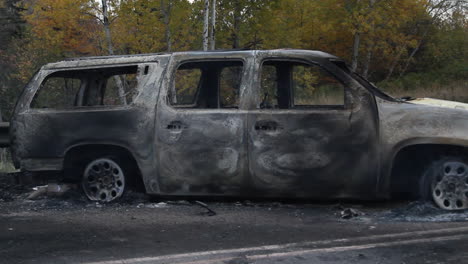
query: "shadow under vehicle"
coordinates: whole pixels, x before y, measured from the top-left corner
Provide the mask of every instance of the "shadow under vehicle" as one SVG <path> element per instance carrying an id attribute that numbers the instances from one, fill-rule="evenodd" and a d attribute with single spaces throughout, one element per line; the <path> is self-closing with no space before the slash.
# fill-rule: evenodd
<path id="1" fill-rule="evenodd" d="M 87 197 L 92 200 L 111 201 L 121 197 L 129 186 L 141 183 L 148 194 L 185 196 L 189 195 L 334 199 L 386 199 L 396 195 L 410 195 L 432 200 L 443 209 L 468 209 L 468 105 L 433 99 L 396 99 L 387 95 L 348 68 L 343 60 L 327 53 L 316 51 L 282 50 L 189 52 L 77 58 L 48 64 L 42 67 L 27 85 L 15 108 L 10 128 L 10 143 L 15 166 L 27 171 L 64 171 L 63 180 L 80 182 Z"/>

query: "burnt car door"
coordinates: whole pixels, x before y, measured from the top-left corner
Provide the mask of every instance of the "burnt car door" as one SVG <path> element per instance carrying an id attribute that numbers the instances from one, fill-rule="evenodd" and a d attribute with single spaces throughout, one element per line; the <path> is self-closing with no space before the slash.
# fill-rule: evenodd
<path id="1" fill-rule="evenodd" d="M 242 109 L 242 94 L 245 89 L 250 73 L 244 70 L 248 68 L 247 62 L 241 58 L 224 59 L 188 58 L 181 56 L 175 56 L 168 71 L 167 84 L 163 84 L 164 88 L 157 105 L 156 136 L 157 140 L 156 144 L 158 164 L 158 182 L 161 193 L 177 195 L 193 194 L 198 195 L 237 195 L 241 193 L 245 175 L 246 161 L 246 146 L 244 138 L 244 127 L 246 111 Z"/>
<path id="2" fill-rule="evenodd" d="M 377 111 L 373 95 L 326 59 L 283 58 L 279 57 L 272 58 L 259 54 L 257 64 L 257 73 L 254 85 L 255 97 L 253 108 L 248 118 L 249 156 L 249 166 L 252 184 L 259 194 L 268 196 L 307 197 L 323 198 L 372 197 L 376 188 L 378 161 L 377 148 L 378 144 Z"/>

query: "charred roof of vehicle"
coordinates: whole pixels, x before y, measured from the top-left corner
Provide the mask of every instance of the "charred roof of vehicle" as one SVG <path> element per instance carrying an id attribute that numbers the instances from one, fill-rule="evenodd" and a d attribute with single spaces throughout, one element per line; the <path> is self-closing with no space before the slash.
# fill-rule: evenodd
<path id="1" fill-rule="evenodd" d="M 260 54 L 269 54 L 274 56 L 289 55 L 293 54 L 300 55 L 323 59 L 339 59 L 339 58 L 331 54 L 325 52 L 314 50 L 288 49 L 261 50 L 231 49 L 229 50 L 195 51 L 167 52 L 156 53 L 136 54 L 98 56 L 68 58 L 61 61 L 46 64 L 43 68 L 46 69 L 51 69 L 75 67 L 95 66 L 100 65 L 119 64 L 136 63 L 153 62 L 163 58 L 174 56 L 206 56 L 206 58 L 215 57 L 221 55 L 226 57 L 233 56 L 244 56 Z"/>

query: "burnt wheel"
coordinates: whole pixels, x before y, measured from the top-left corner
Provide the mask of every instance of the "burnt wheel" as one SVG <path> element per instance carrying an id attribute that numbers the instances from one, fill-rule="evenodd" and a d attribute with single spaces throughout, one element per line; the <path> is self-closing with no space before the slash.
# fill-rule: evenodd
<path id="1" fill-rule="evenodd" d="M 436 205 L 443 209 L 450 210 L 459 210 L 468 208 L 468 165 L 467 163 L 456 158 L 444 158 L 431 164 L 424 176 L 422 187 L 422 197 L 424 198 L 433 200 Z"/>
<path id="2" fill-rule="evenodd" d="M 110 158 L 97 158 L 88 163 L 84 170 L 82 180 L 82 187 L 85 194 L 90 200 L 94 201 L 111 202 L 121 197 L 125 190 L 126 186 L 124 170 L 118 163 L 118 162 Z"/>

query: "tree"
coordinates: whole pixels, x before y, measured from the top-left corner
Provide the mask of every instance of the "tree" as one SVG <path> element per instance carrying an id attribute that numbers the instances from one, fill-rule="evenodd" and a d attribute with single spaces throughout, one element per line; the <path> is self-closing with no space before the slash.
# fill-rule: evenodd
<path id="1" fill-rule="evenodd" d="M 216 28 L 217 36 L 216 42 L 218 47 L 223 48 L 261 48 L 260 44 L 262 41 L 260 35 L 263 35 L 262 30 L 264 30 L 261 20 L 270 17 L 265 14 L 270 10 L 269 7 L 275 4 L 277 0 L 270 1 L 254 0 L 241 0 L 237 1 L 221 0 L 217 0 L 217 24 Z"/>
<path id="2" fill-rule="evenodd" d="M 166 51 L 170 52 L 172 49 L 172 36 L 170 23 L 172 6 L 173 5 L 171 1 L 161 0 L 160 5 L 161 12 L 163 16 L 163 21 L 165 29 L 165 37 L 167 48 L 166 46 Z"/>
<path id="3" fill-rule="evenodd" d="M 424 6 L 426 11 L 425 13 L 425 17 L 416 22 L 413 27 L 413 32 L 422 32 L 419 39 L 418 38 L 417 43 L 408 56 L 400 73 L 400 77 L 405 74 L 412 60 L 421 47 L 424 41 L 426 41 L 429 32 L 435 23 L 443 23 L 444 20 L 441 18 L 456 14 L 463 14 L 463 9 L 466 9 L 468 1 L 462 0 L 427 0 Z"/>
<path id="4" fill-rule="evenodd" d="M 25 5 L 26 10 L 23 14 L 23 17 L 31 27 L 31 34 L 41 42 L 56 50 L 66 56 L 73 55 L 85 55 L 95 53 L 94 32 L 96 22 L 86 14 L 91 12 L 91 8 L 88 0 L 64 0 L 60 1 L 50 0 L 38 0 Z"/>
<path id="5" fill-rule="evenodd" d="M 209 38 L 209 20 L 210 0 L 204 0 L 204 9 L 203 14 L 204 18 L 203 29 L 203 49 L 204 51 L 208 50 Z"/>
<path id="6" fill-rule="evenodd" d="M 466 78 L 468 51 L 467 0 L 236 0 L 99 0 L 3 0 L 0 15 L 7 10 L 13 10 L 18 14 L 14 20 L 20 24 L 23 20 L 26 26 L 19 26 L 20 30 L 11 31 L 14 37 L 2 37 L 0 48 L 1 64 L 4 70 L 0 74 L 0 105 L 6 117 L 21 88 L 41 64 L 73 56 L 145 53 L 168 51 L 198 50 L 204 47 L 203 28 L 205 17 L 210 12 L 204 12 L 206 2 L 212 6 L 210 27 L 205 31 L 210 39 L 204 43 L 212 48 L 247 48 L 251 49 L 296 48 L 322 50 L 335 54 L 348 60 L 355 70 L 375 81 L 390 80 L 401 78 L 413 73 L 438 71 L 432 76 L 447 76 L 460 79 Z"/>
<path id="7" fill-rule="evenodd" d="M 211 50 L 215 50 L 215 41 L 216 23 L 216 7 L 217 5 L 216 0 L 212 0 L 211 16 L 210 29 L 210 48 Z"/>

